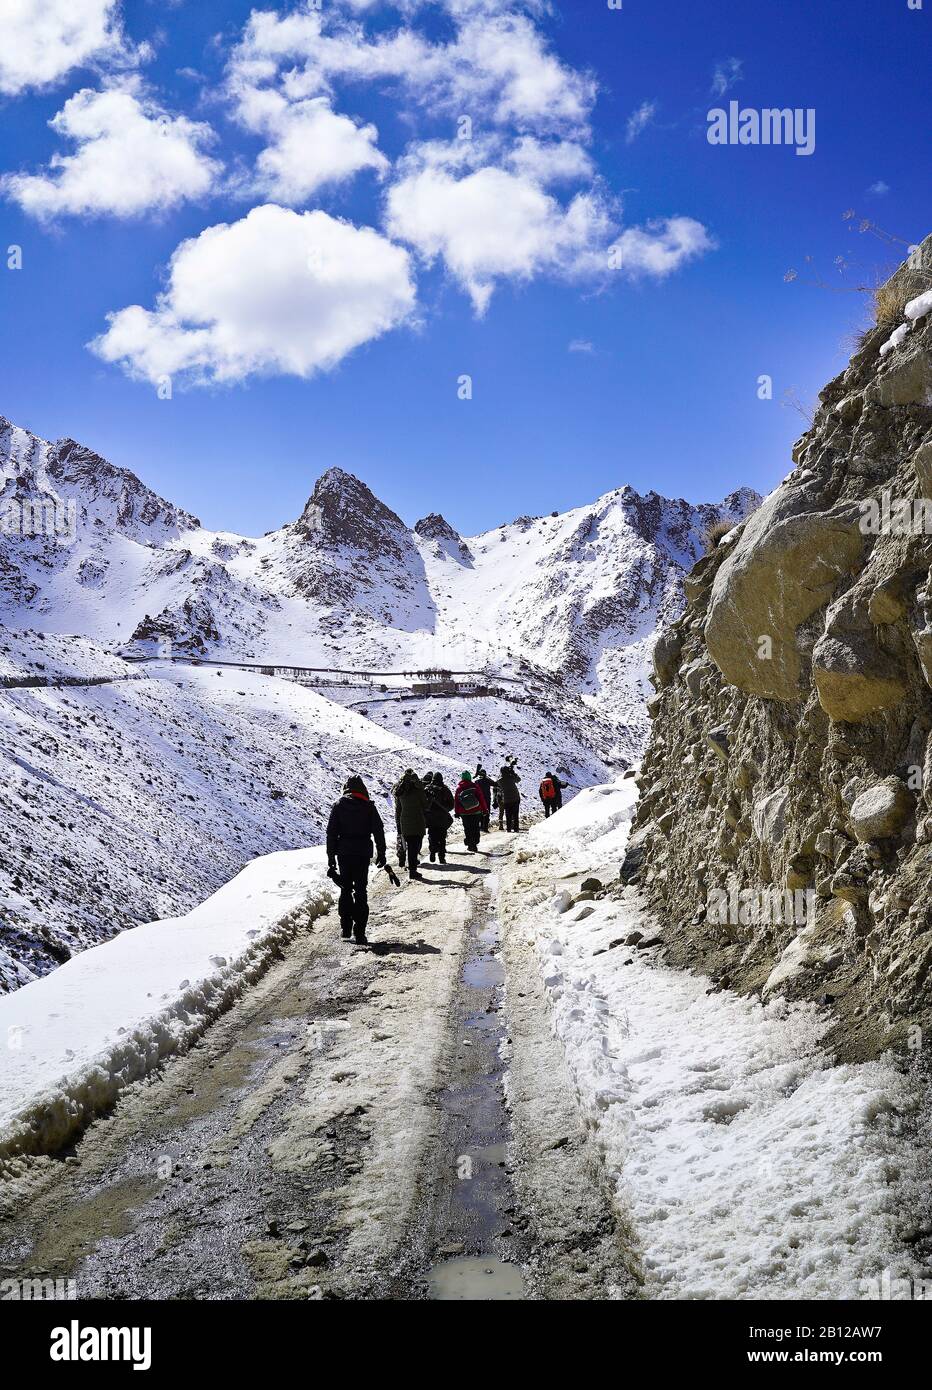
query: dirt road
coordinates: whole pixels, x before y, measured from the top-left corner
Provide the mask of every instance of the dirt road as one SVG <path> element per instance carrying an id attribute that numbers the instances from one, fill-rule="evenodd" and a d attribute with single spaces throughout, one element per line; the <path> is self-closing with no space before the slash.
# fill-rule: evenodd
<path id="1" fill-rule="evenodd" d="M 424 866 L 425 884 L 375 882 L 369 953 L 344 945 L 333 913 L 293 940 L 263 978 L 186 1053 L 123 1094 L 113 1113 L 93 1124 L 70 1153 L 34 1162 L 29 1179 L 0 1193 L 0 1278 L 73 1280 L 77 1298 L 597 1298 L 632 1296 L 630 1245 L 580 1121 L 559 1047 L 551 1035 L 539 973 L 533 963 L 500 944 L 494 906 L 497 869 L 512 849 L 508 836 L 492 834 L 475 857 L 453 844 L 447 866 Z"/>

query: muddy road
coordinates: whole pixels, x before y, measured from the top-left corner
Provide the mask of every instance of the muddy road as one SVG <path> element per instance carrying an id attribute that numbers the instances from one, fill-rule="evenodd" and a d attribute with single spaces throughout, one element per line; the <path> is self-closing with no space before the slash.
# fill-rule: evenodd
<path id="1" fill-rule="evenodd" d="M 578 1117 L 562 1053 L 552 1037 L 538 967 L 501 941 L 494 907 L 498 871 L 513 847 L 508 836 L 493 833 L 474 856 L 453 842 L 446 866 L 422 866 L 426 881 L 394 889 L 373 877 L 372 950 L 360 953 L 342 942 L 334 912 L 294 938 L 260 981 L 187 1052 L 134 1086 L 66 1152 L 28 1163 L 26 1174 L 0 1188 L 0 1279 L 71 1279 L 79 1299 L 456 1299 L 613 1298 L 637 1296 L 630 1242 Z"/>

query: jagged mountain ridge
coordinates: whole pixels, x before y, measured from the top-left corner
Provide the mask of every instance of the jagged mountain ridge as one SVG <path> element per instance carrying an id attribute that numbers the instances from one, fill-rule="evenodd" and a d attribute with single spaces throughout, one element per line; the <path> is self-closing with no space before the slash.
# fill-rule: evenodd
<path id="1" fill-rule="evenodd" d="M 434 512 L 410 528 L 360 480 L 336 467 L 320 476 L 299 519 L 257 539 L 205 529 L 195 517 L 159 497 L 133 475 L 68 439 L 51 444 L 0 420 L 0 512 L 21 496 L 50 500 L 60 510 L 70 503 L 76 508 L 74 538 L 4 533 L 0 538 L 0 618 L 11 627 L 84 634 L 106 645 L 170 640 L 178 649 L 294 663 L 477 669 L 514 675 L 531 668 L 557 678 L 566 693 L 587 700 L 622 731 L 623 752 L 630 757 L 647 730 L 641 714 L 650 648 L 658 624 L 673 617 L 682 602 L 681 577 L 702 552 L 704 532 L 716 521 L 740 521 L 760 498 L 743 488 L 716 504 L 697 505 L 623 487 L 569 513 L 524 518 L 469 539 Z"/>

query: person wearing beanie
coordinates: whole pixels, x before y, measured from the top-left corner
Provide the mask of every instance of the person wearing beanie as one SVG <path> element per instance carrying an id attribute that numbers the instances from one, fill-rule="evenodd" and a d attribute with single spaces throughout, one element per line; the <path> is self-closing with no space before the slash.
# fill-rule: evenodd
<path id="1" fill-rule="evenodd" d="M 329 872 L 339 876 L 340 892 L 338 909 L 343 940 L 354 938 L 358 946 L 368 946 L 366 931 L 369 914 L 367 885 L 374 840 L 377 868 L 386 863 L 386 847 L 383 823 L 361 777 L 354 775 L 347 778 L 341 798 L 332 807 L 328 823 L 326 840 Z"/>

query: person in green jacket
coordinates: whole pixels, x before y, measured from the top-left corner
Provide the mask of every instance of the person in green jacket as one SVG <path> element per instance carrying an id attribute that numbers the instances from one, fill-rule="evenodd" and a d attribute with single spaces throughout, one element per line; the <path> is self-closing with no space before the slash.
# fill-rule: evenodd
<path id="1" fill-rule="evenodd" d="M 408 768 L 394 789 L 396 824 L 399 840 L 404 843 L 409 880 L 423 880 L 423 876 L 418 872 L 419 858 L 427 825 L 426 815 L 427 797 L 423 784 L 414 771 Z"/>

